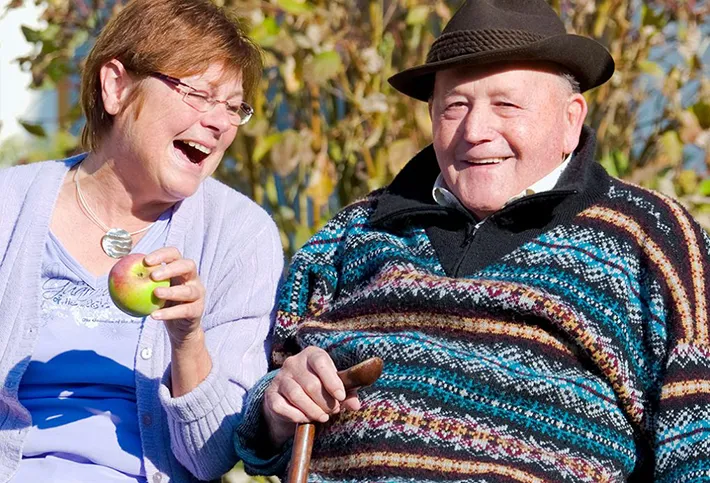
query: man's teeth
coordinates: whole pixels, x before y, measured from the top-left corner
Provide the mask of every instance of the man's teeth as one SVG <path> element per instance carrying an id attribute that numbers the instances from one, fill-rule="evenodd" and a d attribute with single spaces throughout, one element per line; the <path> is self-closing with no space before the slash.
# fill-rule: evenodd
<path id="1" fill-rule="evenodd" d="M 472 164 L 498 164 L 506 160 L 508 158 L 488 158 L 486 159 L 479 159 L 468 161 Z"/>
<path id="2" fill-rule="evenodd" d="M 203 153 L 208 155 L 211 153 L 211 149 L 210 149 L 205 146 L 201 145 L 201 144 L 190 141 L 187 141 L 184 143 Z"/>

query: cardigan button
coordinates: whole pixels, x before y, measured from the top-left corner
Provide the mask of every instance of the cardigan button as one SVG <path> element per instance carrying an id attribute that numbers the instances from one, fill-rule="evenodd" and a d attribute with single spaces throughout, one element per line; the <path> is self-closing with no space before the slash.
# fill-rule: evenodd
<path id="1" fill-rule="evenodd" d="M 141 351 L 141 353 L 140 354 L 142 359 L 147 360 L 151 358 L 152 356 L 152 349 L 149 347 L 144 347 Z"/>
<path id="2" fill-rule="evenodd" d="M 150 426 L 152 423 L 152 418 L 150 414 L 148 413 L 144 413 L 142 417 L 142 421 L 145 426 Z"/>
<path id="3" fill-rule="evenodd" d="M 157 473 L 152 476 L 153 483 L 160 483 L 163 479 L 163 475 L 160 473 Z"/>

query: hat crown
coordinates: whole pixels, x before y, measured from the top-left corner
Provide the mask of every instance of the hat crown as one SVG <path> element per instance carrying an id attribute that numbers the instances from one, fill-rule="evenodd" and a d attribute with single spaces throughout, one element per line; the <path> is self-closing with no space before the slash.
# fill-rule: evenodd
<path id="1" fill-rule="evenodd" d="M 398 90 L 414 98 L 426 101 L 433 91 L 436 71 L 465 66 L 484 66 L 496 63 L 543 62 L 560 65 L 573 75 L 579 83 L 582 92 L 606 82 L 614 73 L 614 60 L 604 46 L 590 38 L 567 33 L 564 23 L 545 0 L 466 0 L 452 17 L 431 47 L 424 64 L 404 70 L 389 79 L 390 84 Z"/>
<path id="2" fill-rule="evenodd" d="M 437 62 L 468 54 L 482 54 L 507 49 L 521 48 L 550 37 L 566 34 L 564 24 L 545 0 L 467 0 L 453 16 L 440 35 L 433 44 L 427 56 L 426 63 Z"/>
<path id="3" fill-rule="evenodd" d="M 556 35 L 563 35 L 567 32 L 563 23 L 556 13 L 545 0 L 467 0 L 452 17 L 444 29 L 442 34 L 458 31 L 497 30 L 514 30 L 528 32 L 544 37 Z"/>

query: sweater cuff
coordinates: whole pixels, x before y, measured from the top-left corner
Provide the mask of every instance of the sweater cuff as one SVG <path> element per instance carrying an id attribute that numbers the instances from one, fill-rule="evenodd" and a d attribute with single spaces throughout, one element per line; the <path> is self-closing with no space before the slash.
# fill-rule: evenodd
<path id="1" fill-rule="evenodd" d="M 290 458 L 293 439 L 289 440 L 279 448 L 272 448 L 269 443 L 267 423 L 263 415 L 262 406 L 265 392 L 278 370 L 266 374 L 248 393 L 241 421 L 235 432 L 235 449 L 238 456 L 244 463 L 247 474 L 284 476 Z"/>
<path id="2" fill-rule="evenodd" d="M 219 376 L 219 367 L 217 362 L 213 359 L 211 370 L 205 379 L 198 386 L 188 393 L 178 397 L 172 397 L 171 390 L 171 369 L 170 364 L 163 376 L 159 390 L 159 395 L 161 403 L 170 418 L 179 423 L 191 423 L 203 418 L 222 405 L 228 392 L 226 379 Z M 230 404 L 238 407 L 240 401 L 234 401 Z"/>

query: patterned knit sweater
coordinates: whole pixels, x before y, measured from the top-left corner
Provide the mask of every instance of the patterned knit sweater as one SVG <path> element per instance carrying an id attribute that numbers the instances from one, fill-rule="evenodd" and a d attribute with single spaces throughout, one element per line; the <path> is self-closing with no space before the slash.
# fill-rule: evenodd
<path id="1" fill-rule="evenodd" d="M 362 409 L 337 415 L 319 429 L 314 446 L 310 482 L 419 481 L 535 482 L 710 481 L 710 341 L 708 331 L 709 237 L 674 200 L 609 177 L 592 159 L 594 133 L 585 128 L 580 147 L 555 190 L 516 201 L 474 228 L 477 221 L 430 202 L 431 185 L 438 171 L 431 146 L 415 157 L 389 187 L 343 210 L 300 250 L 293 262 L 282 290 L 274 341 L 274 365 L 309 344 L 327 350 L 340 370 L 375 354 L 385 360 L 383 375 L 374 385 L 361 391 Z M 263 391 L 273 376 L 273 371 L 251 392 L 246 414 L 236 439 L 237 450 L 251 473 L 282 474 L 288 461 L 288 444 L 277 455 L 255 450 L 265 435 L 260 410 Z"/>

